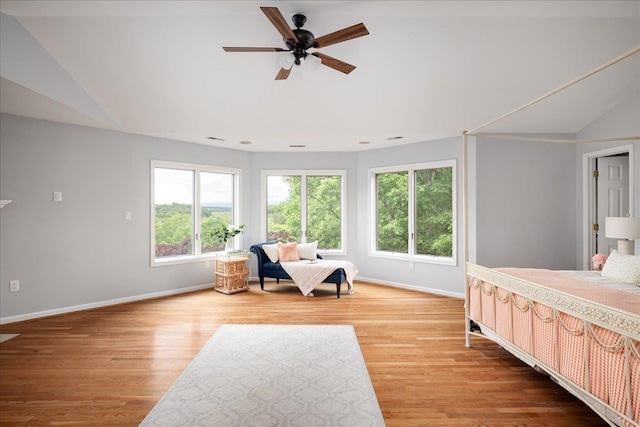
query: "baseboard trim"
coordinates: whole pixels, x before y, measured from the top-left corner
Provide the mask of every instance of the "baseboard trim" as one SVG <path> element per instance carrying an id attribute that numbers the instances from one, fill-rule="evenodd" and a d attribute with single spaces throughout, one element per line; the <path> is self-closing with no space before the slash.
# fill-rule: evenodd
<path id="1" fill-rule="evenodd" d="M 356 281 L 360 281 L 372 283 L 374 284 L 392 287 L 416 291 L 425 293 L 429 293 L 439 295 L 463 299 L 465 298 L 464 293 L 459 293 L 441 290 L 442 289 L 429 288 L 401 283 L 398 282 L 382 281 L 375 279 L 357 276 Z M 357 287 L 356 290 L 357 293 Z"/>
<path id="2" fill-rule="evenodd" d="M 206 284 L 141 295 L 92 303 L 30 313 L 14 316 L 0 317 L 0 325 L 13 323 L 57 315 L 127 303 L 175 295 L 213 288 L 216 285 L 213 283 Z M 445 296 L 464 299 L 464 294 L 440 290 L 441 289 L 428 288 L 396 282 L 382 281 L 376 279 L 361 277 L 357 276 L 356 281 L 361 281 L 379 285 L 392 287 Z M 250 277 L 250 282 L 259 282 L 259 278 L 255 277 Z M 266 282 L 275 281 L 275 279 L 265 279 Z"/>
<path id="3" fill-rule="evenodd" d="M 202 285 L 194 286 L 153 293 L 91 303 L 54 309 L 14 316 L 0 317 L 0 324 L 6 324 L 30 320 L 57 315 L 86 310 L 133 302 L 175 295 L 207 289 L 215 287 L 215 282 Z"/>
<path id="4" fill-rule="evenodd" d="M 463 299 L 465 298 L 464 293 L 459 293 L 440 290 L 441 289 L 428 288 L 412 285 L 396 282 L 382 281 L 375 279 L 357 276 L 354 281 L 361 281 L 379 285 L 411 290 L 456 298 Z M 259 282 L 259 277 L 250 277 L 251 282 Z M 265 278 L 265 282 L 275 282 L 275 279 Z"/>

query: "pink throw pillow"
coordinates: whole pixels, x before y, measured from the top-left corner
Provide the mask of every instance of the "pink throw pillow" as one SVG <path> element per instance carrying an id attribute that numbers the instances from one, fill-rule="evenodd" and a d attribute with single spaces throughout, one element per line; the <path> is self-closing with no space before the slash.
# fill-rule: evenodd
<path id="1" fill-rule="evenodd" d="M 299 261 L 300 259 L 298 255 L 297 246 L 297 242 L 293 242 L 285 244 L 281 243 L 277 243 L 279 257 L 279 261 L 282 262 L 295 261 Z"/>

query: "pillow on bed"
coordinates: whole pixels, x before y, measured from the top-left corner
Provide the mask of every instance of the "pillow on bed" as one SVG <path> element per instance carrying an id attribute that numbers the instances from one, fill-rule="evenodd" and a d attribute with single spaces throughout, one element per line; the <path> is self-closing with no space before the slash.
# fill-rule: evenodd
<path id="1" fill-rule="evenodd" d="M 313 260 L 317 259 L 317 250 L 318 240 L 310 243 L 298 244 L 297 247 L 298 255 L 301 260 Z"/>
<path id="2" fill-rule="evenodd" d="M 285 244 L 281 243 L 277 243 L 278 253 L 280 263 L 281 262 L 295 261 L 299 261 L 300 259 L 298 255 L 297 248 L 297 243 L 295 242 Z"/>
<path id="3" fill-rule="evenodd" d="M 640 285 L 640 256 L 622 254 L 614 250 L 608 258 L 602 269 L 601 276 L 604 277 Z"/>
<path id="4" fill-rule="evenodd" d="M 270 244 L 268 245 L 262 245 L 262 248 L 270 260 L 270 261 L 275 263 L 278 262 L 279 258 L 279 253 L 278 249 L 277 244 Z"/>

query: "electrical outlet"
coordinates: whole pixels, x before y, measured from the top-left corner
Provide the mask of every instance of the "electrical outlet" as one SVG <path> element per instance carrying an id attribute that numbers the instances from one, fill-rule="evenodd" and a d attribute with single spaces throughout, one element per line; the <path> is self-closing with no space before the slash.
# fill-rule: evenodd
<path id="1" fill-rule="evenodd" d="M 19 280 L 11 280 L 10 283 L 10 292 L 15 292 L 20 291 L 20 287 Z"/>
<path id="2" fill-rule="evenodd" d="M 125 220 L 127 221 L 131 221 L 132 219 L 132 213 L 129 211 L 125 211 Z"/>
<path id="3" fill-rule="evenodd" d="M 205 261 L 205 267 L 206 269 L 210 268 L 210 261 Z"/>

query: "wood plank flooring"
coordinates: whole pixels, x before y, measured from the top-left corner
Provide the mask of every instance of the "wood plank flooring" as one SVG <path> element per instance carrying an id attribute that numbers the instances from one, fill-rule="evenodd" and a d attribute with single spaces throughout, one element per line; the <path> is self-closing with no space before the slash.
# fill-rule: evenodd
<path id="1" fill-rule="evenodd" d="M 253 283 L 249 292 L 233 295 L 226 295 L 210 290 L 74 313 L 0 326 L 0 333 L 19 333 L 18 337 L 0 344 L 0 426 L 104 425 L 113 426 L 137 426 L 221 324 L 350 324 L 354 326 L 387 426 L 602 426 L 607 425 L 585 405 L 546 377 L 536 372 L 490 341 L 473 338 L 471 349 L 464 346 L 464 313 L 462 300 L 359 282 L 355 283 L 356 294 L 336 299 L 334 286 L 326 285 L 315 291 L 316 297 L 305 297 L 290 283 L 265 285 L 266 292 Z"/>

